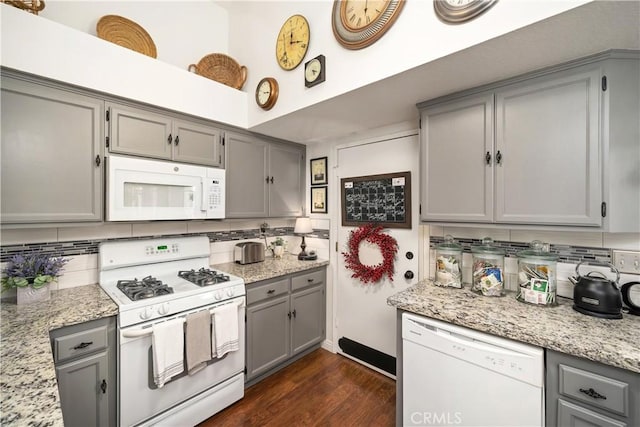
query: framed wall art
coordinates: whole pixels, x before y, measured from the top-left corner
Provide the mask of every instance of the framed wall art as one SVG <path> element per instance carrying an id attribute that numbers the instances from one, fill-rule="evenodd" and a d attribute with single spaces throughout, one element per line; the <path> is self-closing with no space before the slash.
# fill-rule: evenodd
<path id="1" fill-rule="evenodd" d="M 311 185 L 325 185 L 328 183 L 327 170 L 327 157 L 323 157 L 319 158 L 311 159 L 310 162 Z"/>
<path id="2" fill-rule="evenodd" d="M 321 187 L 311 187 L 311 213 L 327 213 L 327 186 Z"/>

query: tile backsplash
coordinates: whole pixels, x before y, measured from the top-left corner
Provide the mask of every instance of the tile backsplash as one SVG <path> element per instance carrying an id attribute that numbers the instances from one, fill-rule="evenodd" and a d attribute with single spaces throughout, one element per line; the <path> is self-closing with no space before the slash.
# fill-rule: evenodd
<path id="1" fill-rule="evenodd" d="M 222 222 L 182 222 L 174 221 L 133 224 L 107 223 L 97 226 L 33 229 L 16 229 L 2 230 L 0 252 L 0 267 L 4 268 L 13 254 L 38 251 L 56 256 L 64 256 L 70 259 L 57 283 L 52 284 L 52 289 L 59 289 L 98 283 L 98 248 L 100 243 L 105 241 L 206 235 L 211 243 L 210 264 L 223 263 L 233 261 L 233 247 L 240 241 L 251 240 L 264 241 L 265 236 L 268 242 L 277 236 L 287 236 L 288 252 L 298 253 L 301 238 L 293 234 L 295 219 L 269 219 L 270 224 L 263 236 L 259 227 L 261 221 L 246 221 L 230 220 Z M 311 220 L 315 231 L 306 237 L 307 250 L 315 249 L 320 257 L 329 258 L 329 225 L 327 220 Z"/>

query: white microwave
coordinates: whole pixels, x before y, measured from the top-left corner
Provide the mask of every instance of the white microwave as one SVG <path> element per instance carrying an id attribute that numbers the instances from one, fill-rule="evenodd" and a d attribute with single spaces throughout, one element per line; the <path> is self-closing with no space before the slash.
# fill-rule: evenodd
<path id="1" fill-rule="evenodd" d="M 225 170 L 216 168 L 157 160 L 111 155 L 107 159 L 107 202 L 106 217 L 107 221 L 166 220 L 205 219 L 219 219 L 225 216 Z"/>

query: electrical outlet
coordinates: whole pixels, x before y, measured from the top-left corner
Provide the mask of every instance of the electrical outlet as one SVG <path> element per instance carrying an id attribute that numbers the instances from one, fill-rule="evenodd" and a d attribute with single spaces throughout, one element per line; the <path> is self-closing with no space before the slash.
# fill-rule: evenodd
<path id="1" fill-rule="evenodd" d="M 631 251 L 613 250 L 613 262 L 614 266 L 618 269 L 620 273 L 640 274 L 640 252 L 636 251 Z"/>

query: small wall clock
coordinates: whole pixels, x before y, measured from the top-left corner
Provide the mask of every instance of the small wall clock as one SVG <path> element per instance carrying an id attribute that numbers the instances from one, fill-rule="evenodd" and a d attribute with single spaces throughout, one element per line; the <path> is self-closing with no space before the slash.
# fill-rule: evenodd
<path id="1" fill-rule="evenodd" d="M 405 0 L 334 0 L 332 15 L 332 25 L 335 38 L 344 48 L 355 50 L 364 48 L 372 44 L 382 37 L 393 24 L 404 6 Z"/>
<path id="2" fill-rule="evenodd" d="M 291 70 L 297 67 L 301 63 L 305 56 L 308 48 L 310 37 L 310 30 L 309 25 L 305 17 L 301 15 L 293 15 L 286 20 L 281 28 L 276 41 L 276 59 L 281 68 L 285 70 Z"/>
<path id="3" fill-rule="evenodd" d="M 485 12 L 495 4 L 498 0 L 433 0 L 434 8 L 437 16 L 442 20 L 449 23 L 461 23 L 472 19 Z"/>
<path id="4" fill-rule="evenodd" d="M 256 102 L 262 109 L 266 110 L 270 110 L 275 104 L 277 100 L 279 91 L 279 86 L 277 80 L 271 77 L 264 77 L 258 84 L 256 88 L 255 97 Z"/>
<path id="5" fill-rule="evenodd" d="M 324 55 L 318 55 L 318 56 L 305 63 L 305 86 L 309 88 L 325 81 L 325 59 Z"/>

